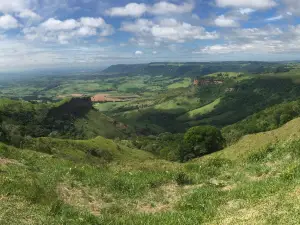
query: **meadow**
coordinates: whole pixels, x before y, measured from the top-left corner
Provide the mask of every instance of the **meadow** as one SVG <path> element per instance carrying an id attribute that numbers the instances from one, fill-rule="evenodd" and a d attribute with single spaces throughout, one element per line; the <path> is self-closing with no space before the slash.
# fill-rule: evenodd
<path id="1" fill-rule="evenodd" d="M 267 133 L 257 134 L 261 140 L 265 140 L 267 136 L 273 137 L 263 145 L 252 148 L 245 149 L 238 142 L 236 147 L 229 148 L 215 154 L 183 164 L 167 162 L 156 158 L 149 153 L 128 148 L 109 140 L 99 139 L 84 141 L 70 141 L 51 139 L 34 139 L 29 141 L 22 150 L 4 145 L 0 145 L 0 181 L 1 185 L 0 196 L 1 216 L 0 220 L 1 224 L 16 224 L 20 221 L 24 224 L 144 224 L 222 224 L 248 224 L 297 224 L 299 218 L 295 206 L 299 204 L 298 194 L 300 177 L 299 168 L 300 164 L 299 149 L 299 131 L 288 133 L 289 127 L 299 123 L 298 119 L 291 122 L 284 128 Z M 248 137 L 248 143 L 255 147 L 257 137 Z M 282 137 L 283 132 L 287 140 L 277 140 L 275 136 Z"/>
<path id="2" fill-rule="evenodd" d="M 0 105 L 0 224 L 6 225 L 17 224 L 68 224 L 72 225 L 99 224 L 124 225 L 164 224 L 168 225 L 195 224 L 299 224 L 300 156 L 300 108 L 299 63 L 238 62 L 217 63 L 156 63 L 136 65 L 115 65 L 98 74 L 66 76 L 42 76 L 35 79 L 18 81 L 6 81 L 1 84 Z M 97 95 L 109 96 L 100 102 L 93 102 L 91 97 Z"/>

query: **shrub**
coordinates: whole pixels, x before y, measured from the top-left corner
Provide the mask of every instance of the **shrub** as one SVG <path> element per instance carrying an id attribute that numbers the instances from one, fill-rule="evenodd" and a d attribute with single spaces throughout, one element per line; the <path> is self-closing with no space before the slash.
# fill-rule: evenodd
<path id="1" fill-rule="evenodd" d="M 248 160 L 250 163 L 261 162 L 265 160 L 268 156 L 268 155 L 276 150 L 276 146 L 272 145 L 270 145 L 266 147 L 257 152 L 255 152 L 251 154 L 248 156 Z"/>
<path id="2" fill-rule="evenodd" d="M 206 154 L 212 153 L 219 150 L 223 147 L 224 140 L 219 129 L 211 126 L 199 126 L 191 128 L 185 133 L 184 138 L 184 143 L 181 147 L 180 150 L 181 154 L 181 159 L 182 161 L 186 161 L 192 158 L 198 157 L 202 156 Z"/>
<path id="3" fill-rule="evenodd" d="M 175 180 L 178 185 L 188 185 L 193 184 L 193 182 L 185 173 L 181 172 L 179 173 L 175 176 Z"/>

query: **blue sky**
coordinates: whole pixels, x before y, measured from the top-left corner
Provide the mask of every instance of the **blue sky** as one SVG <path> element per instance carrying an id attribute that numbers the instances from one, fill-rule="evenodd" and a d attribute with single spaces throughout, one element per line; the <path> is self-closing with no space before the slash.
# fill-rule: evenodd
<path id="1" fill-rule="evenodd" d="M 289 60 L 300 59 L 300 0 L 294 0 L 161 0 L 144 0 L 138 1 L 124 0 L 0 0 L 0 70 L 31 68 L 78 66 L 104 67 L 111 64 L 124 63 L 140 63 L 162 61 L 213 61 L 236 60 Z"/>

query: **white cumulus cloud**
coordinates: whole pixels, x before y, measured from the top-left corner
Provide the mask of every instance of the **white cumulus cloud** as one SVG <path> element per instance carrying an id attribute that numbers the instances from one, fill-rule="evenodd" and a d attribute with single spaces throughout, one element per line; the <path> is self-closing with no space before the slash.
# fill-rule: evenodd
<path id="1" fill-rule="evenodd" d="M 246 53 L 275 53 L 282 52 L 284 48 L 282 48 L 284 43 L 280 40 L 257 40 L 252 42 L 241 44 L 231 44 L 217 45 L 207 46 L 203 48 L 199 51 L 194 53 L 215 54 L 220 54 L 239 53 L 237 52 Z"/>
<path id="2" fill-rule="evenodd" d="M 266 19 L 266 21 L 272 22 L 273 21 L 277 21 L 283 19 L 283 16 L 281 15 L 273 17 L 271 17 Z"/>
<path id="3" fill-rule="evenodd" d="M 52 31 L 67 30 L 72 30 L 77 27 L 79 26 L 79 24 L 76 20 L 72 19 L 70 19 L 63 21 L 52 18 L 49 19 L 41 24 L 40 26 L 45 29 L 48 30 Z"/>
<path id="4" fill-rule="evenodd" d="M 194 8 L 194 6 L 193 2 L 186 2 L 180 5 L 178 5 L 164 1 L 163 1 L 155 4 L 151 7 L 148 8 L 148 12 L 158 15 L 173 14 L 178 14 L 187 13 L 191 12 Z"/>
<path id="5" fill-rule="evenodd" d="M 136 35 L 138 42 L 143 43 L 143 42 L 148 43 L 152 41 L 153 43 L 168 42 L 174 42 L 181 43 L 185 42 L 189 40 L 195 40 L 216 39 L 220 36 L 215 31 L 211 32 L 206 31 L 204 27 L 191 25 L 191 24 L 179 21 L 173 18 L 168 19 L 163 19 L 156 22 L 145 19 L 139 19 L 133 23 L 126 22 L 122 24 L 121 29 L 123 31 L 134 33 Z"/>
<path id="6" fill-rule="evenodd" d="M 88 37 L 99 35 L 99 36 L 104 37 L 112 35 L 114 32 L 114 28 L 110 25 L 105 22 L 102 18 L 83 17 L 77 20 L 72 19 L 62 20 L 64 21 L 51 18 L 36 27 L 28 27 L 23 29 L 23 32 L 26 38 L 30 40 L 34 40 L 39 39 L 46 42 L 58 42 L 62 44 L 68 44 L 72 39 Z"/>
<path id="7" fill-rule="evenodd" d="M 282 0 L 283 4 L 285 5 L 286 9 L 288 12 L 288 13 L 292 15 L 293 14 L 298 15 L 299 17 L 300 13 L 300 1 L 298 0 Z"/>
<path id="8" fill-rule="evenodd" d="M 41 18 L 38 14 L 28 9 L 24 9 L 26 10 L 22 10 L 18 15 L 18 17 L 23 18 L 29 18 L 35 20 L 40 20 Z"/>
<path id="9" fill-rule="evenodd" d="M 138 56 L 143 55 L 143 52 L 138 50 L 139 51 L 134 52 L 136 53 L 134 54 Z"/>
<path id="10" fill-rule="evenodd" d="M 0 0 L 0 12 L 7 13 L 16 12 L 20 12 L 24 10 L 29 8 L 30 5 L 30 1 L 28 0 Z"/>
<path id="11" fill-rule="evenodd" d="M 78 29 L 77 32 L 78 35 L 83 37 L 88 36 L 92 36 L 97 34 L 97 30 L 95 28 L 89 27 L 82 27 Z"/>
<path id="12" fill-rule="evenodd" d="M 224 39 L 233 42 L 231 41 L 245 42 L 249 42 L 249 40 L 267 40 L 271 38 L 276 38 L 281 36 L 285 33 L 279 28 L 271 26 L 266 26 L 268 27 L 258 28 L 240 28 L 232 29 L 228 32 L 224 33 Z"/>
<path id="13" fill-rule="evenodd" d="M 250 8 L 240 8 L 239 11 L 242 15 L 247 15 L 252 13 L 256 11 L 255 10 Z"/>
<path id="14" fill-rule="evenodd" d="M 105 26 L 106 23 L 103 18 L 94 18 L 88 17 L 84 17 L 80 19 L 80 23 L 84 25 L 84 26 L 93 27 L 100 27 Z"/>
<path id="15" fill-rule="evenodd" d="M 243 8 L 262 9 L 266 9 L 274 7 L 277 5 L 276 1 L 272 0 L 216 0 L 216 5 L 220 7 L 226 7 Z"/>
<path id="16" fill-rule="evenodd" d="M 123 16 L 140 17 L 144 14 L 147 13 L 156 15 L 177 14 L 187 13 L 191 12 L 194 8 L 194 5 L 192 1 L 188 2 L 184 2 L 183 4 L 176 4 L 165 1 L 161 1 L 152 5 L 147 5 L 143 3 L 130 3 L 122 7 L 114 7 L 107 10 L 106 13 L 111 16 Z"/>
<path id="17" fill-rule="evenodd" d="M 17 20 L 12 16 L 7 14 L 7 15 L 0 16 L 0 29 L 6 29 L 4 30 L 13 29 L 19 27 L 19 24 Z"/>
<path id="18" fill-rule="evenodd" d="M 226 36 L 226 43 L 222 44 L 208 45 L 199 49 L 193 53 L 208 54 L 222 54 L 239 53 L 244 55 L 249 53 L 254 54 L 268 54 L 295 53 L 300 54 L 300 24 L 295 26 L 289 26 L 284 32 L 280 29 L 275 27 L 269 26 L 262 28 L 237 29 L 230 34 L 231 35 Z"/>
<path id="19" fill-rule="evenodd" d="M 143 15 L 147 10 L 147 6 L 145 4 L 141 3 L 142 4 L 134 3 L 130 3 L 123 7 L 115 7 L 110 9 L 106 11 L 107 14 L 111 16 L 124 16 L 139 17 Z"/>
<path id="20" fill-rule="evenodd" d="M 234 18 L 226 17 L 224 15 L 220 15 L 222 16 L 217 17 L 214 22 L 216 23 L 214 24 L 220 27 L 238 27 L 239 25 L 239 24 Z"/>
<path id="21" fill-rule="evenodd" d="M 254 46 L 251 44 L 245 44 L 241 45 L 233 44 L 227 44 L 225 45 L 217 45 L 207 46 L 200 50 L 202 51 L 198 52 L 194 52 L 197 53 L 216 54 L 223 54 L 235 52 L 240 52 L 244 51 L 253 50 Z"/>

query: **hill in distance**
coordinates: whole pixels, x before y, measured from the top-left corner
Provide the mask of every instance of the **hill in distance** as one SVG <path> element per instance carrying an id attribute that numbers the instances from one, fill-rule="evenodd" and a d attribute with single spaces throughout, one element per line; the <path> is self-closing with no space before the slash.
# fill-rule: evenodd
<path id="1" fill-rule="evenodd" d="M 161 63 L 137 64 L 125 64 L 113 65 L 102 71 L 105 74 L 123 74 L 136 75 L 140 74 L 149 75 L 160 75 L 183 76 L 201 76 L 210 74 L 222 71 L 225 72 L 240 72 L 261 73 L 266 72 L 271 70 L 276 71 L 277 68 L 282 66 L 282 63 L 253 62 L 205 62 L 201 63 L 195 62 L 171 62 L 173 63 L 165 62 L 159 62 Z"/>

